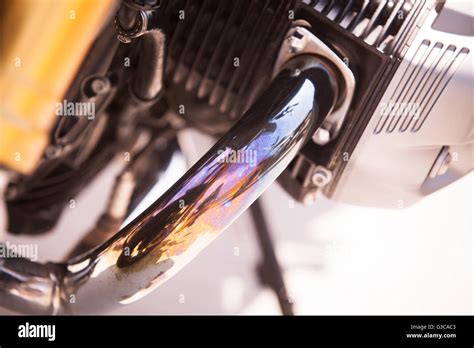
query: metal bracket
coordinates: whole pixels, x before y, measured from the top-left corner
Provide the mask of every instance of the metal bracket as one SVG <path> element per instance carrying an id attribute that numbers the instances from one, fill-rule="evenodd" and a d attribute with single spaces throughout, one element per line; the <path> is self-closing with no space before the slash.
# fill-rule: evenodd
<path id="1" fill-rule="evenodd" d="M 307 29 L 300 26 L 295 26 L 289 30 L 281 47 L 277 58 L 273 73 L 274 78 L 284 65 L 289 61 L 299 55 L 312 55 L 324 60 L 333 67 L 339 82 L 338 94 L 335 106 L 323 122 L 321 126 L 314 134 L 312 138 L 315 143 L 319 145 L 325 145 L 337 137 L 348 112 L 354 93 L 355 85 L 355 81 L 353 73 L 345 63 L 327 46 Z"/>

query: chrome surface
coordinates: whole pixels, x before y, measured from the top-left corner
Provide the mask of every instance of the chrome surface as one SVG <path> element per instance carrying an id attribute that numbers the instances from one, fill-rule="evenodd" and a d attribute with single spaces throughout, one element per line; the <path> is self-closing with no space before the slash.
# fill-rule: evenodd
<path id="1" fill-rule="evenodd" d="M 56 272 L 56 267 L 50 264 L 46 265 L 34 262 L 24 258 L 10 257 L 0 257 L 0 306 L 22 313 L 31 314 L 55 314 L 59 312 L 60 306 L 60 287 Z M 6 248 L 6 245 L 1 245 L 2 248 Z"/>
<path id="2" fill-rule="evenodd" d="M 334 108 L 326 117 L 321 127 L 317 129 L 313 137 L 313 141 L 320 145 L 325 145 L 337 137 L 347 114 L 354 94 L 355 86 L 355 79 L 353 73 L 345 63 L 327 46 L 307 29 L 301 26 L 295 26 L 289 30 L 281 47 L 275 64 L 274 75 L 289 61 L 296 56 L 307 55 L 320 58 L 326 62 L 333 71 L 338 80 L 338 96 Z"/>
<path id="3" fill-rule="evenodd" d="M 29 313 L 33 310 L 27 304 L 38 307 L 36 312 L 51 313 L 57 312 L 85 314 L 104 313 L 142 298 L 179 271 L 247 209 L 281 173 L 295 156 L 304 143 L 310 138 L 334 103 L 335 94 L 333 90 L 331 73 L 319 64 L 310 66 L 293 62 L 290 66 L 299 67 L 299 75 L 287 68 L 276 77 L 267 90 L 232 129 L 223 137 L 180 179 L 164 194 L 146 210 L 109 240 L 95 249 L 63 264 L 36 265 L 36 276 L 31 278 L 36 285 L 43 287 L 36 292 L 28 291 L 18 294 L 13 293 L 24 288 L 26 279 L 20 279 L 23 274 L 7 279 L 13 268 L 0 265 L 0 279 L 2 287 L 13 290 L 0 292 L 0 303 L 4 306 Z M 19 297 L 25 306 L 9 305 L 10 300 Z"/>

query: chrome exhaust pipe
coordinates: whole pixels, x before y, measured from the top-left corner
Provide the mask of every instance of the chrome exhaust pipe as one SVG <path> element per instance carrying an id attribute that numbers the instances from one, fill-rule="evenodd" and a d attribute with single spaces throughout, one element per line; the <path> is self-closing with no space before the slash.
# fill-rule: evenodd
<path id="1" fill-rule="evenodd" d="M 218 141 L 193 167 L 164 194 L 139 216 L 102 245 L 87 253 L 63 263 L 53 264 L 40 264 L 27 261 L 9 260 L 0 265 L 0 305 L 14 310 L 32 314 L 48 314 L 65 313 L 84 314 L 103 313 L 142 298 L 179 271 L 247 209 L 285 169 L 307 140 L 311 138 L 335 104 L 337 89 L 335 74 L 328 65 L 314 57 L 302 56 L 292 60 L 285 65 L 266 91 L 229 132 Z"/>

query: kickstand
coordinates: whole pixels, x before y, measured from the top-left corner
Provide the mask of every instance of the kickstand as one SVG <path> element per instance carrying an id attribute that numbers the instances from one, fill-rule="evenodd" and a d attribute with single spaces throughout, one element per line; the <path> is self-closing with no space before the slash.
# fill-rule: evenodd
<path id="1" fill-rule="evenodd" d="M 263 210 L 259 200 L 256 200 L 250 208 L 260 249 L 262 252 L 262 260 L 257 268 L 257 272 L 261 281 L 264 286 L 267 286 L 274 291 L 278 299 L 280 305 L 281 311 L 283 315 L 294 315 L 293 310 L 293 303 L 287 292 L 280 266 L 276 257 L 274 246 Z"/>

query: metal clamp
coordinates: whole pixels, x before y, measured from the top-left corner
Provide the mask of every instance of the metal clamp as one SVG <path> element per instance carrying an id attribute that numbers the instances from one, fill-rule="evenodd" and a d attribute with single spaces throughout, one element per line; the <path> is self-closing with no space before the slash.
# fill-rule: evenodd
<path id="1" fill-rule="evenodd" d="M 161 0 L 122 0 L 122 4 L 117 13 L 115 19 L 115 26 L 118 34 L 117 39 L 124 43 L 130 43 L 134 39 L 144 34 L 149 31 L 150 20 L 155 12 L 161 5 Z"/>
<path id="2" fill-rule="evenodd" d="M 118 40 L 124 43 L 130 43 L 132 39 L 140 36 L 147 31 L 148 23 L 148 16 L 146 11 L 141 10 L 137 12 L 136 20 L 133 26 L 129 29 L 125 29 L 120 23 L 120 22 L 116 16 L 115 21 L 115 26 L 118 34 L 117 37 Z"/>
<path id="3" fill-rule="evenodd" d="M 311 55 L 316 56 L 332 66 L 333 70 L 336 74 L 340 86 L 335 105 L 331 113 L 328 114 L 323 123 L 314 134 L 312 138 L 315 143 L 319 145 L 325 145 L 337 137 L 348 112 L 354 94 L 355 86 L 355 81 L 353 73 L 349 68 L 331 49 L 315 36 L 306 28 L 299 26 L 295 26 L 289 30 L 279 52 L 274 69 L 273 76 L 276 76 L 281 69 L 289 61 L 299 55 Z"/>

